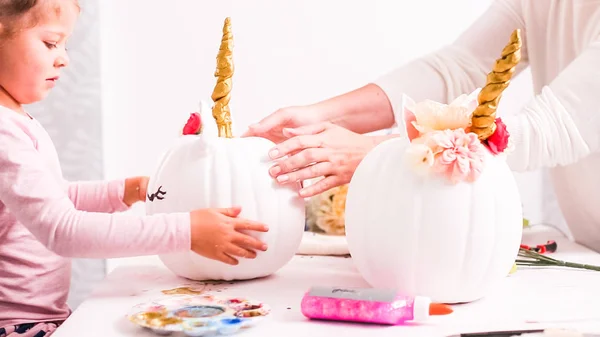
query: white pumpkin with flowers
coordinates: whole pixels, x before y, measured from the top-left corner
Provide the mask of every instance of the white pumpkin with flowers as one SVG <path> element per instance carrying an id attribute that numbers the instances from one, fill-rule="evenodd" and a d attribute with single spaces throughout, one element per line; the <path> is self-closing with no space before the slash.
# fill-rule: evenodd
<path id="1" fill-rule="evenodd" d="M 406 136 L 384 142 L 371 151 L 358 166 L 349 185 L 346 203 L 346 235 L 350 252 L 357 268 L 366 281 L 375 287 L 398 289 L 404 293 L 431 297 L 436 302 L 452 303 L 469 302 L 482 298 L 507 276 L 517 256 L 522 237 L 522 209 L 519 191 L 513 175 L 504 157 L 510 148 L 510 136 L 502 120 L 494 115 L 502 92 L 508 86 L 516 65 L 520 59 L 520 32 L 516 30 L 488 76 L 486 86 L 468 95 L 462 95 L 448 105 L 428 100 L 416 103 L 405 95 L 397 122 L 406 132 Z"/>

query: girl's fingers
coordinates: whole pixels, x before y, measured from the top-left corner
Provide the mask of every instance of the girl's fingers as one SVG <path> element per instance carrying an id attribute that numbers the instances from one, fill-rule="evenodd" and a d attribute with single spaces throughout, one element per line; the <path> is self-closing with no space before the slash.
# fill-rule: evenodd
<path id="1" fill-rule="evenodd" d="M 235 256 L 245 258 L 252 259 L 256 258 L 257 255 L 255 251 L 246 249 L 242 247 L 237 246 L 233 244 L 232 244 L 227 247 L 226 252 L 227 254 L 231 256 Z"/>
<path id="2" fill-rule="evenodd" d="M 238 231 L 241 230 L 248 230 L 262 232 L 267 232 L 269 228 L 268 227 L 268 226 L 260 222 L 244 219 L 236 219 L 236 221 L 234 221 L 234 229 Z"/>
<path id="3" fill-rule="evenodd" d="M 220 208 L 214 209 L 218 212 L 226 216 L 231 217 L 236 217 L 240 214 L 241 210 L 241 207 L 235 206 L 236 207 L 224 208 Z"/>
<path id="4" fill-rule="evenodd" d="M 231 242 L 236 245 L 248 249 L 258 250 L 265 251 L 267 250 L 267 245 L 258 239 L 248 235 L 239 232 L 234 234 L 233 240 Z"/>
<path id="5" fill-rule="evenodd" d="M 225 263 L 231 265 L 236 265 L 239 263 L 238 260 L 230 256 L 226 253 L 224 252 L 220 252 L 216 257 L 217 260 Z"/>

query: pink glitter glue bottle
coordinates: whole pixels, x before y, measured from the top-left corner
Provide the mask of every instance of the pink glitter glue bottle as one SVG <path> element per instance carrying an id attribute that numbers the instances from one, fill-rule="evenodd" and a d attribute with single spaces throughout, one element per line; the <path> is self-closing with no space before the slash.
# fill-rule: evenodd
<path id="1" fill-rule="evenodd" d="M 401 324 L 407 321 L 419 321 L 427 319 L 430 315 L 445 315 L 454 312 L 448 305 L 433 303 L 426 297 L 416 297 L 404 296 L 392 290 L 327 287 L 312 287 L 303 297 L 301 304 L 301 312 L 307 317 L 313 319 L 356 322 L 395 325 Z"/>

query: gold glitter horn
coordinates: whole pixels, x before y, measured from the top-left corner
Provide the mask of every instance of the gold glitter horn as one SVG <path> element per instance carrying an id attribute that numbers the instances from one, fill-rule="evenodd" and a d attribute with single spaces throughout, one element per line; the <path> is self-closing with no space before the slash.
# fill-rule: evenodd
<path id="1" fill-rule="evenodd" d="M 518 64 L 521 58 L 521 48 L 522 44 L 520 30 L 516 29 L 510 36 L 510 41 L 504 48 L 501 54 L 501 58 L 497 59 L 491 72 L 487 75 L 486 85 L 483 87 L 478 96 L 478 106 L 474 111 L 472 117 L 470 131 L 477 134 L 479 139 L 483 141 L 492 135 L 496 129 L 495 118 L 496 120 L 496 111 L 503 92 L 508 86 Z"/>
<path id="2" fill-rule="evenodd" d="M 232 138 L 231 121 L 231 117 L 229 104 L 231 96 L 232 82 L 232 78 L 234 71 L 233 59 L 232 55 L 233 49 L 233 37 L 231 27 L 231 20 L 228 16 L 225 20 L 222 32 L 222 37 L 219 51 L 216 58 L 217 62 L 217 66 L 214 75 L 218 79 L 211 97 L 214 102 L 212 113 L 217 124 L 219 137 Z"/>

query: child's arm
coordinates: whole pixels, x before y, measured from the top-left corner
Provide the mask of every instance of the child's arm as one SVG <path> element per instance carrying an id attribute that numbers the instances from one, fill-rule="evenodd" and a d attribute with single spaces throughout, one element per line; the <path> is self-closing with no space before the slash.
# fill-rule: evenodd
<path id="1" fill-rule="evenodd" d="M 92 212 L 114 213 L 127 210 L 136 202 L 144 202 L 146 199 L 146 192 L 149 178 L 142 176 L 132 177 L 123 180 L 66 182 L 68 194 L 77 209 Z"/>
<path id="2" fill-rule="evenodd" d="M 142 217 L 128 214 L 108 214 L 87 212 L 77 210 L 68 196 L 63 184 L 48 168 L 42 155 L 35 149 L 32 140 L 21 127 L 10 118 L 0 118 L 0 200 L 14 217 L 22 224 L 42 243 L 51 250 L 62 256 L 88 258 L 108 258 L 168 253 L 190 249 L 190 213 L 160 214 Z"/>
<path id="3" fill-rule="evenodd" d="M 124 200 L 125 188 L 125 182 L 122 180 L 112 180 L 110 181 L 85 181 L 71 182 L 67 183 L 68 196 L 73 203 L 76 209 L 85 211 L 111 213 L 125 211 L 132 205 L 127 205 Z"/>

